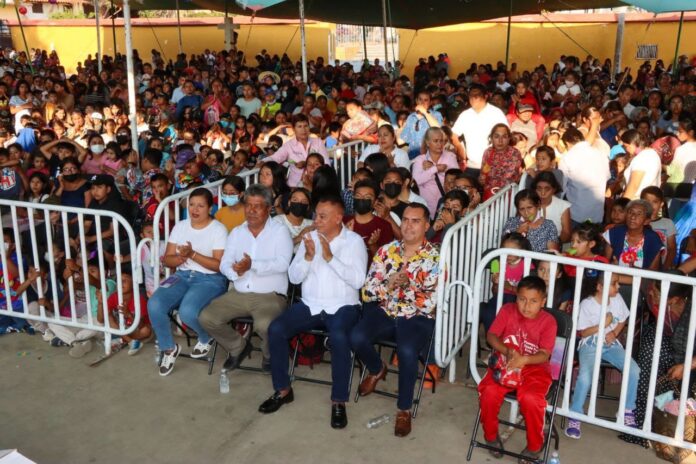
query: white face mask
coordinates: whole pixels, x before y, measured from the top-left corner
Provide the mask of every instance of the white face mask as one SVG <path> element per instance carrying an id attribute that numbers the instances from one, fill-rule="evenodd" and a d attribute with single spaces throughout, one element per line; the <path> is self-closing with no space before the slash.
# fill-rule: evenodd
<path id="1" fill-rule="evenodd" d="M 6 242 L 4 242 L 4 248 L 6 252 L 9 248 L 10 250 L 11 244 L 7 242 Z"/>
<path id="2" fill-rule="evenodd" d="M 570 81 L 566 80 L 565 83 L 566 87 L 570 88 L 575 85 L 574 81 Z"/>
<path id="3" fill-rule="evenodd" d="M 49 263 L 51 262 L 51 259 L 50 254 L 47 250 L 44 255 L 44 260 Z"/>
<path id="4" fill-rule="evenodd" d="M 104 152 L 105 148 L 105 146 L 103 145 L 91 145 L 90 147 L 91 151 L 95 154 L 101 154 Z"/>

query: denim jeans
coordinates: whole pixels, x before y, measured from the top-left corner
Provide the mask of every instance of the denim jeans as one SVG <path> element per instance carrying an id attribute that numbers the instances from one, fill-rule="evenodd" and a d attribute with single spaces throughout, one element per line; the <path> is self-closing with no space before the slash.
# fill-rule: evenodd
<path id="1" fill-rule="evenodd" d="M 579 369 L 571 404 L 571 411 L 579 413 L 583 413 L 583 409 L 586 398 L 591 386 L 596 348 L 596 343 L 597 337 L 593 335 L 593 338 L 583 343 L 579 349 Z M 619 342 L 615 342 L 608 346 L 603 345 L 601 359 L 609 363 L 624 373 L 624 360 L 625 350 Z M 635 361 L 631 358 L 625 408 L 627 410 L 632 410 L 636 407 L 637 387 L 640 373 L 640 369 Z"/>
<path id="2" fill-rule="evenodd" d="M 210 336 L 201 326 L 198 321 L 199 314 L 212 300 L 225 292 L 228 286 L 228 279 L 220 273 L 206 274 L 194 271 L 177 271 L 170 279 L 175 276 L 175 280 L 169 287 L 159 286 L 148 302 L 148 314 L 161 351 L 174 349 L 175 345 L 173 337 L 169 315 L 174 309 L 178 308 L 179 316 L 184 324 L 195 331 L 200 342 L 206 343 L 210 340 Z"/>
<path id="3" fill-rule="evenodd" d="M 293 305 L 274 320 L 269 326 L 268 334 L 271 358 L 271 369 L 273 386 L 276 391 L 289 388 L 290 382 L 288 373 L 289 363 L 289 339 L 301 332 L 313 329 L 319 329 L 324 328 L 328 330 L 331 350 L 332 380 L 332 390 L 331 397 L 332 401 L 341 402 L 348 402 L 350 373 L 353 368 L 351 364 L 351 354 L 349 340 L 349 334 L 359 318 L 359 306 L 343 306 L 334 314 L 321 313 L 313 316 L 305 303 L 300 302 Z"/>
<path id="4" fill-rule="evenodd" d="M 382 367 L 382 360 L 373 343 L 379 339 L 394 340 L 397 345 L 396 351 L 399 363 L 398 395 L 397 406 L 400 410 L 409 410 L 413 403 L 414 389 L 418 374 L 418 363 L 421 355 L 424 359 L 427 352 L 423 353 L 432 334 L 435 321 L 424 316 L 415 316 L 408 319 L 401 317 L 391 318 L 384 310 L 374 303 L 366 303 L 363 308 L 363 316 L 351 333 L 351 345 L 356 354 L 365 365 L 371 375 L 377 374 Z"/>

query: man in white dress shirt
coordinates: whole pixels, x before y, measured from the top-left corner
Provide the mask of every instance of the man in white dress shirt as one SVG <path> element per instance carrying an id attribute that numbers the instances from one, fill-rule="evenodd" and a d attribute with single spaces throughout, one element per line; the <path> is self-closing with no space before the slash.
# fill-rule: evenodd
<path id="1" fill-rule="evenodd" d="M 214 300 L 199 314 L 199 322 L 206 330 L 229 354 L 223 368 L 229 370 L 237 368 L 242 360 L 251 353 L 251 345 L 229 324 L 232 319 L 251 316 L 254 320 L 254 330 L 263 340 L 262 350 L 263 354 L 262 369 L 270 373 L 270 354 L 267 335 L 269 325 L 287 306 L 286 294 L 288 287 L 287 270 L 293 255 L 293 243 L 287 227 L 270 219 L 270 212 L 274 197 L 271 190 L 259 183 L 248 187 L 244 196 L 245 222 L 231 231 L 227 239 L 219 270 L 233 283 L 233 288 L 225 294 Z"/>
<path id="2" fill-rule="evenodd" d="M 331 426 L 338 429 L 347 426 L 345 404 L 348 400 L 350 373 L 352 369 L 349 335 L 359 316 L 359 291 L 365 280 L 367 268 L 367 254 L 363 238 L 343 226 L 344 205 L 340 197 L 325 196 L 317 204 L 314 224 L 315 230 L 305 236 L 289 268 L 289 279 L 294 284 L 302 284 L 302 299 L 280 315 L 270 326 L 269 331 L 272 376 L 275 393 L 258 408 L 261 413 L 271 413 L 277 411 L 282 405 L 293 401 L 294 397 L 288 373 L 289 339 L 302 331 L 318 328 L 328 329 L 331 352 L 332 376 L 332 403 Z"/>

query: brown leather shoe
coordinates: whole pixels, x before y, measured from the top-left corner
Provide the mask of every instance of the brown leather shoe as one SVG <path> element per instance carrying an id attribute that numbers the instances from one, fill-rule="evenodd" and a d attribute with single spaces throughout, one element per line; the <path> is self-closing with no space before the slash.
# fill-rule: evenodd
<path id="1" fill-rule="evenodd" d="M 383 362 L 381 370 L 377 374 L 373 375 L 368 373 L 368 374 L 359 386 L 359 392 L 360 396 L 367 396 L 374 391 L 379 380 L 385 379 L 387 374 L 387 366 Z"/>
<path id="2" fill-rule="evenodd" d="M 400 437 L 404 437 L 410 434 L 411 430 L 411 419 L 412 419 L 410 411 L 403 411 L 399 410 L 396 415 L 395 424 L 395 436 Z"/>

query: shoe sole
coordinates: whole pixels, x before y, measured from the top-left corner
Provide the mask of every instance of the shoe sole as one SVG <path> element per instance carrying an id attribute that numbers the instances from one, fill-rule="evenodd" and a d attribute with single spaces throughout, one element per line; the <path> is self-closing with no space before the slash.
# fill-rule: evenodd
<path id="1" fill-rule="evenodd" d="M 580 440 L 581 436 L 582 435 L 576 436 L 569 434 L 565 431 L 564 430 L 564 435 L 569 438 L 576 440 Z"/>

